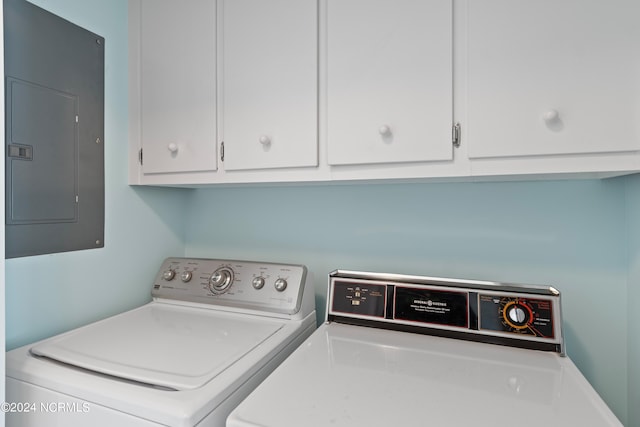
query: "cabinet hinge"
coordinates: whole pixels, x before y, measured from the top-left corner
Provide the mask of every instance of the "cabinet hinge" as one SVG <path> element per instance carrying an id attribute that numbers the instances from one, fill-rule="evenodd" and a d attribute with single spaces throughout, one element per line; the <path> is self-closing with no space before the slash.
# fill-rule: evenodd
<path id="1" fill-rule="evenodd" d="M 143 149 L 141 148 L 138 153 L 138 160 L 141 166 L 143 165 Z"/>
<path id="2" fill-rule="evenodd" d="M 220 150 L 221 153 L 220 156 L 221 161 L 224 162 L 225 153 L 224 152 L 224 141 L 222 141 L 220 147 L 221 147 Z"/>
<path id="3" fill-rule="evenodd" d="M 460 123 L 456 123 L 453 125 L 452 132 L 452 143 L 455 148 L 459 148 L 461 143 L 461 127 Z"/>

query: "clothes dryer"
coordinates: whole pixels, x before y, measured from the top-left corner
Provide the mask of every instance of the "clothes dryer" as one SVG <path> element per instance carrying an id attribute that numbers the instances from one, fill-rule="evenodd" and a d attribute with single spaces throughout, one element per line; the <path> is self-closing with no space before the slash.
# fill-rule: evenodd
<path id="1" fill-rule="evenodd" d="M 495 427 L 499 426 L 538 427 L 618 427 L 622 425 L 565 353 L 560 305 L 560 293 L 552 287 L 531 287 L 489 282 L 335 270 L 329 277 L 327 321 L 228 416 L 227 427 L 385 427 L 389 426 L 442 427 Z"/>

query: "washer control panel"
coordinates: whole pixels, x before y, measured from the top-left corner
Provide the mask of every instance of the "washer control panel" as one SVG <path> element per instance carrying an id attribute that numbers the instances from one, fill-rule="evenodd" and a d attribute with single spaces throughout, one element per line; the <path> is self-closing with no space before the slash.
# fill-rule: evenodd
<path id="1" fill-rule="evenodd" d="M 377 327 L 508 345 L 564 353 L 561 325 L 560 293 L 552 287 L 531 286 L 478 281 L 344 271 L 338 270 L 330 274 L 327 315 L 327 320 Z"/>
<path id="2" fill-rule="evenodd" d="M 152 297 L 248 309 L 285 314 L 296 314 L 301 306 L 307 271 L 306 266 L 249 261 L 185 258 L 168 258 L 163 263 L 154 281 L 152 292 Z"/>

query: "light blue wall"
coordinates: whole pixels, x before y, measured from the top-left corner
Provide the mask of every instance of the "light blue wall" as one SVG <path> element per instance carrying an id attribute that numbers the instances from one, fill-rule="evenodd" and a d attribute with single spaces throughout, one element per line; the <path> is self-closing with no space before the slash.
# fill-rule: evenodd
<path id="1" fill-rule="evenodd" d="M 628 244 L 629 264 L 628 291 L 628 299 L 629 327 L 628 331 L 629 361 L 628 371 L 629 383 L 629 390 L 628 397 L 629 405 L 628 426 L 640 426 L 640 379 L 640 324 L 637 320 L 638 306 L 640 299 L 640 174 L 626 178 Z"/>
<path id="2" fill-rule="evenodd" d="M 162 259 L 167 256 L 183 255 L 184 246 L 181 201 L 188 192 L 163 189 L 134 189 L 127 186 L 128 120 L 128 81 L 127 0 L 38 0 L 32 2 L 106 38 L 105 77 L 105 143 L 106 195 L 105 248 L 92 250 L 8 260 L 6 264 L 6 346 L 10 349 L 141 304 L 150 300 L 150 283 Z"/>
<path id="3" fill-rule="evenodd" d="M 627 416 L 627 279 L 624 180 L 587 180 L 542 182 L 425 184 L 397 184 L 200 189 L 191 194 L 186 225 L 187 255 L 280 261 L 306 264 L 314 275 L 318 306 L 324 308 L 326 291 L 326 274 L 336 268 L 368 270 L 554 285 L 563 292 L 564 324 L 569 354 L 623 422 Z"/>

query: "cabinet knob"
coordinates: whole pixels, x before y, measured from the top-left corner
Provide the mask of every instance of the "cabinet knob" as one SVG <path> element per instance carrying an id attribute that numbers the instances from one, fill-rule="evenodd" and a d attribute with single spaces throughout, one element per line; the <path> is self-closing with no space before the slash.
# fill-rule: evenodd
<path id="1" fill-rule="evenodd" d="M 175 143 L 170 143 L 167 148 L 172 153 L 177 153 L 178 149 L 178 145 Z"/>
<path id="2" fill-rule="evenodd" d="M 391 129 L 388 125 L 384 125 L 380 127 L 378 131 L 379 131 L 380 135 L 385 136 L 387 136 L 391 134 Z"/>
<path id="3" fill-rule="evenodd" d="M 557 121 L 559 118 L 559 113 L 556 109 L 552 109 L 550 110 L 549 110 L 543 114 L 543 119 L 547 124 Z"/>
<path id="4" fill-rule="evenodd" d="M 264 135 L 263 135 L 259 137 L 259 141 L 263 146 L 267 146 L 271 144 L 271 140 L 268 136 Z"/>

